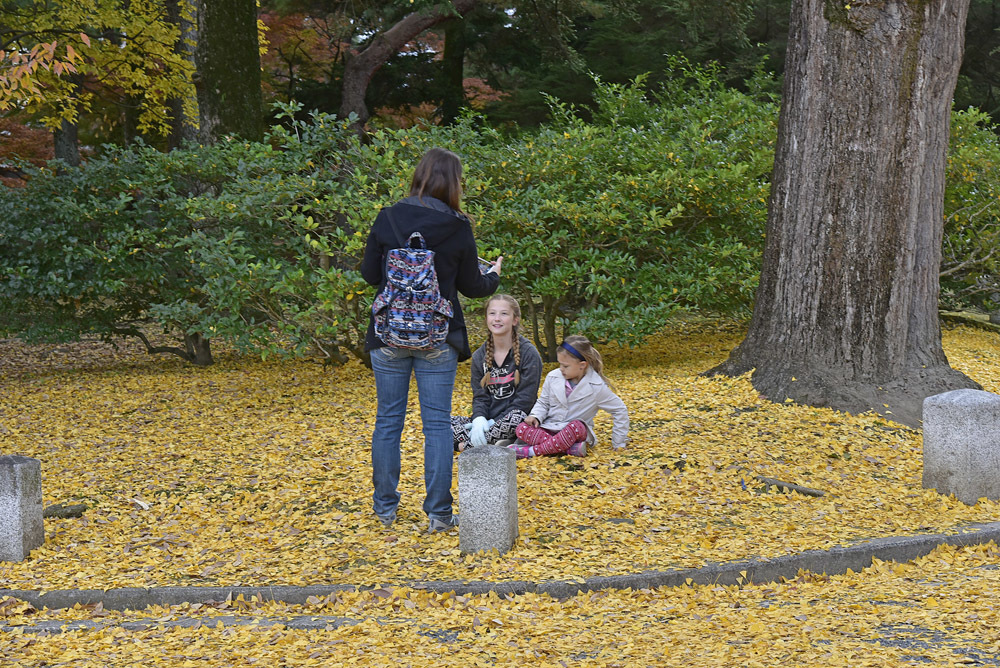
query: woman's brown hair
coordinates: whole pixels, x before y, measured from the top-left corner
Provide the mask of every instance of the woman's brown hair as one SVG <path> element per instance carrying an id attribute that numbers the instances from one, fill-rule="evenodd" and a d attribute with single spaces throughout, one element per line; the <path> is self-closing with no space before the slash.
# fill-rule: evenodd
<path id="1" fill-rule="evenodd" d="M 485 388 L 487 384 L 489 366 L 494 363 L 495 346 L 492 332 L 488 332 L 485 344 L 485 354 L 483 362 L 483 377 L 481 381 L 481 387 Z M 517 299 L 507 294 L 494 294 L 486 303 L 484 307 L 484 314 L 488 313 L 490 304 L 496 301 L 503 301 L 509 306 L 515 319 L 519 322 L 521 318 L 521 311 Z M 515 386 L 519 385 L 520 379 L 519 369 L 521 360 L 521 355 L 518 328 L 515 324 L 512 329 L 512 348 L 515 363 L 514 382 Z"/>
<path id="2" fill-rule="evenodd" d="M 421 159 L 414 172 L 409 195 L 420 197 L 428 195 L 442 201 L 454 210 L 461 213 L 462 185 L 461 187 L 462 167 L 460 158 L 454 153 L 440 148 L 432 148 L 427 151 Z"/>

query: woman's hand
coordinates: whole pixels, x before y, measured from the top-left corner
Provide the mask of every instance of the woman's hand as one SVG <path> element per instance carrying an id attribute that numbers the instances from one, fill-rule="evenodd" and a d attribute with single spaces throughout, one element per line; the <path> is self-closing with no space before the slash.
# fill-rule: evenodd
<path id="1" fill-rule="evenodd" d="M 503 258 L 503 256 L 501 256 L 496 259 L 488 273 L 491 272 L 495 272 L 499 276 L 501 273 L 501 269 Z"/>

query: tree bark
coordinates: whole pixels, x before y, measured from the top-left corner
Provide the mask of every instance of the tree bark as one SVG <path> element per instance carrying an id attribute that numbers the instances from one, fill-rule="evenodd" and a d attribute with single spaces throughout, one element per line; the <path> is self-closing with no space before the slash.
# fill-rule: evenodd
<path id="1" fill-rule="evenodd" d="M 253 141 L 261 141 L 264 133 L 262 105 L 261 73 L 258 40 L 256 4 L 254 0 L 198 0 L 198 40 L 195 54 L 196 72 L 196 86 L 199 110 L 200 140 L 205 143 L 212 143 L 224 136 L 232 134 Z"/>
<path id="2" fill-rule="evenodd" d="M 126 96 L 122 104 L 122 125 L 123 141 L 126 145 L 134 143 L 140 139 L 146 140 L 138 130 L 140 113 L 140 100 L 135 96 Z"/>
<path id="3" fill-rule="evenodd" d="M 210 342 L 210 338 L 204 337 L 200 333 L 185 334 L 185 347 L 189 361 L 198 366 L 210 366 L 214 361 L 211 351 Z"/>
<path id="4" fill-rule="evenodd" d="M 190 363 L 200 366 L 209 366 L 215 362 L 211 351 L 211 339 L 197 333 L 184 335 L 184 347 L 172 346 L 153 346 L 146 335 L 139 328 L 132 326 L 121 326 L 111 328 L 112 333 L 124 337 L 135 337 L 141 340 L 145 347 L 148 354 L 170 354 L 175 355 Z"/>
<path id="5" fill-rule="evenodd" d="M 168 101 L 167 105 L 170 116 L 170 129 L 167 139 L 167 149 L 172 150 L 178 148 L 186 142 L 192 142 L 197 140 L 198 130 L 198 120 L 186 116 L 184 108 L 184 100 L 180 98 L 175 98 Z M 197 34 L 196 27 L 191 21 L 186 19 L 182 10 L 182 4 L 186 0 L 166 0 L 166 7 L 167 20 L 177 25 L 180 32 L 180 38 L 174 48 L 174 53 L 183 54 L 189 62 L 195 62 L 195 53 L 193 48 L 187 41 L 197 42 Z"/>
<path id="6" fill-rule="evenodd" d="M 942 349 L 937 307 L 943 220 L 944 179 L 950 107 L 963 50 L 964 27 L 969 0 L 864 0 L 845 3 L 828 0 L 794 0 L 762 271 L 749 333 L 726 362 L 707 373 L 741 374 L 754 369 L 752 384 L 765 398 L 860 412 L 872 409 L 900 423 L 918 426 L 923 398 L 943 391 L 979 386 L 950 367 Z"/>
<path id="7" fill-rule="evenodd" d="M 453 19 L 446 22 L 445 31 L 445 45 L 442 59 L 443 87 L 443 96 L 441 108 L 441 122 L 445 125 L 451 125 L 457 120 L 465 103 L 464 74 L 464 62 L 466 47 L 466 19 Z"/>
<path id="8" fill-rule="evenodd" d="M 456 11 L 459 16 L 465 16 L 475 7 L 477 0 L 455 0 L 450 4 L 441 5 L 427 12 L 415 12 L 406 16 L 386 31 L 376 36 L 366 48 L 348 59 L 344 69 L 340 116 L 347 119 L 352 112 L 357 115 L 356 125 L 359 129 L 363 128 L 370 116 L 365 100 L 367 88 L 374 74 L 395 54 L 410 41 L 425 30 L 444 21 L 455 17 Z"/>
<path id="9" fill-rule="evenodd" d="M 54 158 L 62 160 L 71 166 L 79 166 L 81 161 L 79 148 L 78 135 L 78 123 L 70 122 L 64 119 L 61 123 L 61 126 L 53 131 L 53 138 Z"/>

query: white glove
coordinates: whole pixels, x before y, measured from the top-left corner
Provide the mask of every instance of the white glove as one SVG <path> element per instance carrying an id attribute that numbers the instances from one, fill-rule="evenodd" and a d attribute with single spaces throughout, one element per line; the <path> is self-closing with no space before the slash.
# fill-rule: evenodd
<path id="1" fill-rule="evenodd" d="M 471 444 L 476 447 L 485 446 L 487 443 L 485 432 L 489 427 L 491 422 L 484 417 L 479 416 L 474 418 L 471 424 L 470 437 Z"/>

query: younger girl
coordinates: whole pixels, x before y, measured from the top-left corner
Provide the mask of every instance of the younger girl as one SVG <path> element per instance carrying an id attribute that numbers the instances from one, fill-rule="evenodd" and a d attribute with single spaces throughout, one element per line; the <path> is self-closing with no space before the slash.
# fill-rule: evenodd
<path id="1" fill-rule="evenodd" d="M 626 447 L 629 428 L 629 416 L 625 404 L 609 387 L 602 373 L 603 363 L 600 355 L 586 337 L 575 335 L 566 338 L 556 351 L 560 369 L 553 370 L 546 376 L 540 396 L 524 422 L 517 426 L 516 433 L 522 443 L 513 446 L 518 460 L 538 455 L 565 454 L 585 457 L 588 443 L 592 445 L 596 442 L 593 430 L 593 417 L 602 409 L 611 414 L 613 419 L 612 444 L 615 449 Z"/>
<path id="2" fill-rule="evenodd" d="M 515 429 L 535 402 L 541 377 L 542 367 L 541 357 L 531 342 L 517 332 L 521 315 L 518 301 L 509 295 L 499 294 L 490 298 L 485 307 L 485 320 L 488 333 L 486 341 L 471 357 L 471 382 L 473 393 L 473 417 L 453 416 L 451 420 L 455 450 L 461 450 L 470 446 L 480 446 L 515 437 Z"/>

